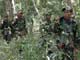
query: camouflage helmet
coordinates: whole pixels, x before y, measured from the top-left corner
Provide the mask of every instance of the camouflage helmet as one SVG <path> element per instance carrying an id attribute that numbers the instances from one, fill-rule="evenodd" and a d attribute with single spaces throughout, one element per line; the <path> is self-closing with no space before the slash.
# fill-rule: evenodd
<path id="1" fill-rule="evenodd" d="M 62 12 L 69 11 L 70 11 L 72 14 L 73 10 L 70 6 L 66 6 L 68 7 L 62 9 Z"/>

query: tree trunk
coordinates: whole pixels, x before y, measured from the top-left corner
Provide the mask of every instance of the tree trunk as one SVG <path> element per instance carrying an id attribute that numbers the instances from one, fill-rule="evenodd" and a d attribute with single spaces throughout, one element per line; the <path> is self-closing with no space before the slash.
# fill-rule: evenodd
<path id="1" fill-rule="evenodd" d="M 13 10 L 12 6 L 13 8 L 12 4 L 12 0 L 8 0 L 6 1 L 4 0 L 5 4 L 5 8 L 6 12 L 5 15 L 6 13 L 9 17 L 9 20 L 12 20 L 13 18 Z"/>

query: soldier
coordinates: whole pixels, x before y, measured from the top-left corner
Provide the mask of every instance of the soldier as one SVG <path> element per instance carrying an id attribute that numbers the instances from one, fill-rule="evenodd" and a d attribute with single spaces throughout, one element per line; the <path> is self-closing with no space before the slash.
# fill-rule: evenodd
<path id="1" fill-rule="evenodd" d="M 72 15 L 73 15 L 73 9 L 69 7 L 66 8 L 64 8 L 62 10 L 64 14 L 64 15 L 58 19 L 59 21 L 57 25 L 54 25 L 54 30 L 57 33 L 59 38 L 58 38 L 60 40 L 61 43 L 68 44 L 68 43 L 73 43 L 73 45 L 76 43 L 74 42 L 76 39 L 77 36 L 76 34 L 77 34 L 77 24 L 76 21 L 74 21 L 74 19 L 72 19 Z M 55 27 L 56 27 L 56 30 L 55 30 Z M 73 53 L 74 53 L 74 50 L 73 50 Z M 56 24 L 56 23 L 55 24 Z M 57 25 L 58 25 L 58 26 Z"/>
<path id="2" fill-rule="evenodd" d="M 17 30 L 18 35 L 21 36 L 25 34 L 27 32 L 23 32 L 26 31 L 26 23 L 25 19 L 23 15 L 23 12 L 20 10 L 17 14 L 16 18 L 15 19 L 12 23 L 12 24 L 14 28 L 15 33 Z"/>
<path id="3" fill-rule="evenodd" d="M 12 27 L 8 19 L 8 18 L 7 14 L 2 21 L 1 24 L 1 26 L 3 37 L 7 42 L 8 44 L 10 42 L 12 35 L 12 30 L 11 32 Z"/>

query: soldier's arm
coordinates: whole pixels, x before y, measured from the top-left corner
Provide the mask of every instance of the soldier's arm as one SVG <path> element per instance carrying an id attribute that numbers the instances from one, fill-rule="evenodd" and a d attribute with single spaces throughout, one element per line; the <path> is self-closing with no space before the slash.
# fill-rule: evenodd
<path id="1" fill-rule="evenodd" d="M 73 33 L 74 41 L 78 35 L 78 23 L 74 22 L 73 27 Z"/>
<path id="2" fill-rule="evenodd" d="M 2 19 L 0 29 L 3 29 L 4 23 L 4 21 Z"/>
<path id="3" fill-rule="evenodd" d="M 17 22 L 17 19 L 14 19 L 12 22 L 13 27 Z"/>
<path id="4" fill-rule="evenodd" d="M 25 18 L 23 18 L 24 22 L 24 28 L 26 28 L 26 22 Z"/>

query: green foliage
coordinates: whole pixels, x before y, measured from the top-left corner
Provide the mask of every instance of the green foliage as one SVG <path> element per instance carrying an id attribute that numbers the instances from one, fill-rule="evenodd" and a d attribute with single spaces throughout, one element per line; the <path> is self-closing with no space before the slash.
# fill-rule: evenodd
<path id="1" fill-rule="evenodd" d="M 6 41 L 2 40 L 0 40 L 0 43 L 3 48 L 0 47 L 0 58 L 3 57 L 5 58 L 0 60 L 20 60 L 21 58 L 22 57 L 23 57 L 22 60 L 27 60 L 25 59 L 30 60 L 42 60 L 46 59 L 44 58 L 46 54 L 46 51 L 45 50 L 47 49 L 43 48 L 39 49 L 38 45 L 37 47 L 39 39 L 40 35 L 39 31 L 37 32 L 31 32 L 31 29 L 34 28 L 33 24 L 32 24 L 30 23 L 37 22 L 35 23 L 34 24 L 34 25 L 39 24 L 40 26 L 40 21 L 42 21 L 42 18 L 43 20 L 45 14 L 47 13 L 51 13 L 52 15 L 52 20 L 57 16 L 61 16 L 63 13 L 61 11 L 62 8 L 65 7 L 65 3 L 63 3 L 63 0 L 40 0 L 39 2 L 39 6 L 36 1 L 38 0 L 28 0 L 28 3 L 27 0 L 17 0 L 18 2 L 16 3 L 21 3 L 22 9 L 24 13 L 26 19 L 26 23 L 27 27 L 29 30 L 29 32 L 25 38 L 20 38 L 17 40 L 13 39 L 9 45 L 6 44 Z M 76 2 L 75 4 L 77 4 L 73 7 L 74 9 L 76 14 L 76 18 L 79 22 L 80 16 L 80 3 Z M 0 15 L 3 16 L 5 12 L 5 6 L 4 1 L 0 1 Z M 23 50 L 22 54 L 20 56 L 19 51 L 20 48 L 24 49 Z M 36 29 L 40 27 L 38 26 L 39 27 L 35 26 L 35 30 Z M 19 10 L 18 6 L 16 9 Z M 49 38 L 51 37 L 46 37 Z M 34 5 L 35 3 L 35 7 Z"/>
<path id="2" fill-rule="evenodd" d="M 5 12 L 5 6 L 4 1 L 0 1 L 0 15 L 3 16 L 4 16 Z"/>

